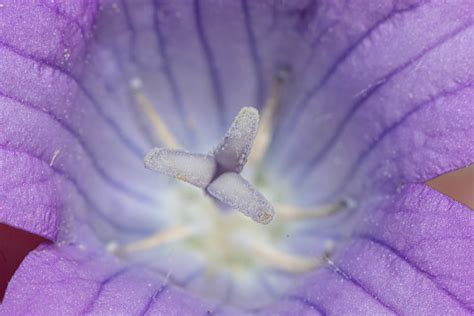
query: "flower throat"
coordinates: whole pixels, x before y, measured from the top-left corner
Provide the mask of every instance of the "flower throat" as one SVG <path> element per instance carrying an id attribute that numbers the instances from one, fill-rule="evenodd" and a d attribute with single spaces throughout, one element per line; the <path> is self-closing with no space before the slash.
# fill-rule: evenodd
<path id="1" fill-rule="evenodd" d="M 310 209 L 291 205 L 287 190 L 267 172 L 262 163 L 271 142 L 275 114 L 278 108 L 282 85 L 289 74 L 284 70 L 274 81 L 271 95 L 264 107 L 262 117 L 254 107 L 244 107 L 238 113 L 221 141 L 210 154 L 195 153 L 184 150 L 141 89 L 141 82 L 138 78 L 131 81 L 131 87 L 137 102 L 147 115 L 164 147 L 151 149 L 144 158 L 145 168 L 182 181 L 171 186 L 166 200 L 173 219 L 165 228 L 147 238 L 112 248 L 115 254 L 123 258 L 155 249 L 174 247 L 185 253 L 195 254 L 202 269 L 182 286 L 200 295 L 224 301 L 240 307 L 257 308 L 269 303 L 290 288 L 299 276 L 324 264 L 332 252 L 333 242 L 327 239 L 319 255 L 303 255 L 293 252 L 286 244 L 294 228 L 302 222 L 328 216 L 349 206 L 348 200 L 344 200 Z M 268 271 L 285 275 L 279 280 L 266 281 L 261 278 Z M 248 167 L 251 181 L 243 177 L 244 167 Z M 210 284 L 227 284 L 227 293 L 222 297 L 222 286 Z M 277 288 L 279 293 L 269 293 L 269 287 Z"/>

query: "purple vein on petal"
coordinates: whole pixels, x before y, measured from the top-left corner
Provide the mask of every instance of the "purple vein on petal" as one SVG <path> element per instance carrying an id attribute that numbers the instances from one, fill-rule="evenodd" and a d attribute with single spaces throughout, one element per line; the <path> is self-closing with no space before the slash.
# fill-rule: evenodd
<path id="1" fill-rule="evenodd" d="M 101 281 L 99 283 L 98 288 L 96 292 L 92 298 L 80 314 L 83 315 L 89 314 L 93 312 L 95 303 L 98 299 L 108 284 L 128 271 L 128 267 L 125 267 L 112 274 Z"/>
<path id="2" fill-rule="evenodd" d="M 74 82 L 79 89 L 89 101 L 99 116 L 115 133 L 119 138 L 125 147 L 134 155 L 141 160 L 146 151 L 142 149 L 130 139 L 126 135 L 116 122 L 106 115 L 102 108 L 92 95 L 72 73 L 61 67 L 45 60 L 36 58 L 30 54 L 23 52 L 8 44 L 0 41 L 0 46 L 1 46 L 21 57 L 32 61 L 42 66 L 45 66 L 61 73 Z"/>
<path id="3" fill-rule="evenodd" d="M 72 178 L 67 174 L 53 166 L 52 165 L 51 169 L 56 174 L 60 176 L 66 180 L 73 185 L 78 194 L 84 201 L 88 206 L 88 210 L 96 214 L 100 218 L 115 228 L 124 231 L 135 232 L 139 232 L 144 233 L 143 227 L 138 227 L 134 228 L 122 224 L 116 223 L 115 218 L 108 215 L 102 210 L 93 202 L 91 198 L 86 192 L 79 184 L 76 179 Z M 43 163 L 48 164 L 48 162 L 28 152 L 9 148 L 4 145 L 0 144 L 0 150 L 16 153 L 24 154 L 39 161 Z"/>
<path id="4" fill-rule="evenodd" d="M 256 103 L 254 106 L 260 109 L 264 105 L 265 88 L 263 72 L 262 67 L 262 61 L 260 55 L 258 51 L 258 46 L 256 41 L 255 34 L 252 23 L 252 18 L 248 5 L 248 0 L 241 0 L 241 4 L 244 20 L 244 26 L 247 34 L 248 42 L 249 49 L 253 66 L 254 74 L 256 82 L 256 95 L 255 97 Z"/>
<path id="5" fill-rule="evenodd" d="M 362 291 L 369 297 L 371 298 L 379 304 L 395 315 L 399 315 L 402 313 L 394 307 L 381 300 L 372 290 L 368 288 L 353 277 L 346 271 L 342 269 L 334 263 L 332 262 L 326 269 L 338 275 L 345 280 L 349 282 Z"/>
<path id="6" fill-rule="evenodd" d="M 126 0 L 121 0 L 121 4 L 123 9 L 125 23 L 130 33 L 129 57 L 132 64 L 138 65 L 135 48 L 137 40 L 137 35 L 135 26 L 133 24 L 129 9 L 129 7 Z"/>
<path id="7" fill-rule="evenodd" d="M 196 26 L 197 35 L 203 51 L 203 55 L 206 62 L 209 75 L 209 79 L 212 87 L 212 91 L 215 105 L 217 110 L 219 123 L 218 122 L 219 130 L 219 135 L 225 127 L 225 118 L 226 104 L 223 93 L 223 88 L 221 82 L 214 55 L 205 32 L 202 14 L 202 5 L 200 0 L 193 0 L 193 10 Z"/>
<path id="8" fill-rule="evenodd" d="M 354 178 L 355 174 L 359 171 L 362 166 L 364 161 L 377 146 L 389 135 L 415 114 L 421 111 L 441 98 L 452 96 L 454 96 L 465 89 L 472 88 L 474 83 L 472 80 L 467 84 L 460 84 L 453 89 L 442 91 L 435 95 L 431 96 L 426 100 L 415 105 L 411 110 L 406 113 L 398 120 L 388 127 L 384 129 L 382 133 L 376 137 L 372 143 L 362 152 L 349 169 L 350 171 L 345 175 L 338 188 L 331 193 L 325 198 L 322 200 L 330 200 L 339 195 L 351 182 Z"/>
<path id="9" fill-rule="evenodd" d="M 291 295 L 287 297 L 290 300 L 298 302 L 308 307 L 317 311 L 322 315 L 327 315 L 327 311 L 320 305 L 306 298 L 296 295 Z"/>
<path id="10" fill-rule="evenodd" d="M 0 91 L 0 96 L 11 100 L 34 111 L 41 113 L 46 115 L 56 122 L 77 141 L 87 156 L 89 156 L 92 166 L 103 179 L 105 183 L 118 190 L 141 202 L 149 202 L 153 201 L 153 198 L 139 192 L 135 190 L 124 185 L 122 181 L 118 181 L 111 176 L 99 165 L 98 160 L 92 150 L 88 147 L 86 143 L 80 136 L 76 131 L 50 111 L 43 111 L 29 102 L 5 94 Z"/>
<path id="11" fill-rule="evenodd" d="M 375 84 L 370 87 L 355 103 L 351 105 L 349 110 L 335 129 L 335 131 L 326 143 L 322 147 L 320 151 L 316 153 L 313 157 L 309 159 L 307 165 L 298 173 L 297 177 L 300 177 L 321 162 L 324 157 L 337 142 L 337 141 L 342 135 L 354 115 L 376 92 L 387 84 L 395 77 L 424 57 L 431 52 L 445 44 L 468 30 L 473 26 L 472 22 L 457 28 L 453 31 L 443 36 L 438 40 L 415 56 L 408 61 L 397 67 L 382 77 L 377 80 Z"/>
<path id="12" fill-rule="evenodd" d="M 295 126 L 301 115 L 309 107 L 309 102 L 324 86 L 336 72 L 341 65 L 367 40 L 369 39 L 374 32 L 397 16 L 412 11 L 421 6 L 417 4 L 418 5 L 413 5 L 403 9 L 397 10 L 392 10 L 386 15 L 377 21 L 362 34 L 341 53 L 329 67 L 328 71 L 324 75 L 321 80 L 317 83 L 305 94 L 303 96 L 300 101 L 296 103 L 292 113 L 287 121 L 288 126 Z M 280 130 L 286 129 L 284 127 Z"/>
<path id="13" fill-rule="evenodd" d="M 153 0 L 153 25 L 154 31 L 157 41 L 159 54 L 163 60 L 162 65 L 162 70 L 172 94 L 174 104 L 177 108 L 179 115 L 185 123 L 188 119 L 188 115 L 183 104 L 181 93 L 177 82 L 176 77 L 173 71 L 169 53 L 168 52 L 166 40 L 161 29 L 160 23 L 159 12 L 159 8 L 160 0 Z M 195 134 L 188 129 L 186 129 L 186 136 L 189 142 L 192 143 L 194 142 Z"/>
<path id="14" fill-rule="evenodd" d="M 407 256 L 389 244 L 383 241 L 368 234 L 360 234 L 353 237 L 373 243 L 378 246 L 383 248 L 391 253 L 399 259 L 408 264 L 408 265 L 419 273 L 423 275 L 433 283 L 440 291 L 444 292 L 447 296 L 458 304 L 463 309 L 472 313 L 474 312 L 474 309 L 469 307 L 467 303 L 458 298 L 455 294 L 450 291 L 440 283 L 436 281 L 436 276 L 432 274 L 420 267 L 414 262 L 410 260 Z"/>
<path id="15" fill-rule="evenodd" d="M 73 17 L 61 11 L 60 11 L 58 7 L 53 7 L 47 2 L 44 2 L 37 4 L 47 9 L 54 13 L 55 15 L 59 16 L 68 21 L 74 24 L 80 32 L 81 34 L 82 39 L 86 39 L 86 32 L 83 27 L 81 23 Z"/>
<path id="16" fill-rule="evenodd" d="M 154 293 L 147 301 L 143 308 L 139 314 L 144 316 L 148 314 L 149 314 L 150 310 L 153 306 L 153 305 L 160 296 L 167 288 L 166 282 L 163 282 L 160 286 Z"/>

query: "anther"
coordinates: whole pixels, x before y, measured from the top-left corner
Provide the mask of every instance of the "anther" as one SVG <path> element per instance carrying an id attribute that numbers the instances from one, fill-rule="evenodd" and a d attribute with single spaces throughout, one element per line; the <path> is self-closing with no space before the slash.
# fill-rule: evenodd
<path id="1" fill-rule="evenodd" d="M 174 149 L 182 148 L 182 146 L 166 124 L 159 114 L 155 109 L 152 103 L 148 98 L 142 91 L 142 81 L 138 78 L 132 78 L 130 82 L 130 86 L 134 95 L 135 99 L 137 103 L 142 109 L 152 124 L 157 137 L 166 147 Z"/>

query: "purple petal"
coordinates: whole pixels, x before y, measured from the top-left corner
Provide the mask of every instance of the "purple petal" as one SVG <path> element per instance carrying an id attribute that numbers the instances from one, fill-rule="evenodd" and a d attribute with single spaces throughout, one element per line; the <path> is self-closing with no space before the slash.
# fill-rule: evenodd
<path id="1" fill-rule="evenodd" d="M 40 315 L 60 314 L 64 315 L 91 314 L 95 315 L 114 314 L 135 315 L 148 313 L 153 314 L 176 315 L 177 305 L 182 313 L 197 313 L 204 314 L 214 307 L 203 304 L 176 287 L 172 279 L 166 278 L 166 272 L 159 274 L 151 268 L 143 266 L 122 266 L 114 259 L 90 251 L 90 243 L 86 250 L 71 246 L 58 247 L 54 246 L 42 247 L 32 252 L 25 260 L 13 278 L 7 290 L 6 297 L 0 308 L 1 314 L 20 315 L 27 314 Z"/>
<path id="2" fill-rule="evenodd" d="M 76 185 L 70 176 L 75 167 L 65 158 L 74 154 L 81 155 L 82 151 L 77 149 L 81 140 L 71 126 L 76 115 L 72 107 L 71 97 L 77 92 L 71 79 L 79 72 L 85 49 L 85 36 L 89 33 L 96 6 L 86 3 L 82 4 L 54 5 L 48 4 L 24 7 L 21 3 L 15 2 L 2 5 L 0 12 L 0 89 L 0 174 L 0 220 L 4 222 L 50 239 L 56 238 L 62 211 L 65 207 L 63 191 L 67 186 Z"/>
<path id="3" fill-rule="evenodd" d="M 323 271 L 315 275 L 304 289 L 295 295 L 295 299 L 307 304 L 318 306 L 328 314 L 341 314 L 350 309 L 351 314 L 422 314 L 471 315 L 474 310 L 474 288 L 471 281 L 474 277 L 474 271 L 470 268 L 474 258 L 474 213 L 468 208 L 424 185 L 409 185 L 396 196 L 385 199 L 368 209 L 353 239 L 344 246 L 338 258 Z"/>
<path id="4" fill-rule="evenodd" d="M 324 200 L 347 189 L 353 192 L 370 188 L 392 189 L 401 183 L 425 181 L 445 172 L 465 166 L 472 162 L 474 148 L 471 140 L 474 136 L 472 102 L 473 94 L 472 81 L 474 33 L 471 3 L 460 1 L 448 8 L 441 3 L 424 2 L 412 5 L 400 3 L 374 6 L 369 10 L 352 2 L 336 11 L 336 5 L 322 17 L 323 21 L 333 18 L 335 25 L 317 44 L 308 74 L 316 74 L 315 79 L 309 79 L 301 97 L 288 110 L 291 114 L 281 122 L 290 128 L 291 137 L 282 129 L 279 135 L 282 145 L 289 138 L 289 143 L 283 150 L 290 172 L 298 161 L 301 165 L 295 172 L 297 178 L 311 172 L 303 193 L 307 195 L 316 187 L 321 188 L 319 199 Z"/>
<path id="5" fill-rule="evenodd" d="M 159 229 L 161 200 L 157 193 L 165 184 L 143 169 L 142 159 L 146 151 L 155 145 L 129 84 L 138 76 L 143 82 L 143 90 L 183 144 L 190 148 L 206 148 L 218 141 L 238 109 L 245 105 L 262 106 L 270 91 L 270 82 L 283 67 L 292 71 L 284 91 L 275 142 L 268 160 L 283 175 L 293 174 L 303 204 L 349 193 L 361 203 L 364 224 L 330 267 L 307 279 L 307 285 L 263 312 L 364 313 L 472 313 L 473 289 L 463 280 L 472 279 L 472 212 L 431 190 L 419 185 L 409 185 L 396 199 L 383 201 L 382 206 L 370 205 L 403 183 L 424 181 L 446 171 L 467 165 L 473 158 L 472 68 L 473 19 L 471 2 L 406 4 L 399 3 L 313 2 L 298 1 L 274 6 L 265 2 L 148 2 L 104 3 L 99 13 L 97 3 L 38 5 L 10 3 L 0 8 L 0 172 L 0 221 L 57 241 L 55 246 L 44 247 L 30 254 L 12 279 L 0 311 L 5 314 L 102 313 L 172 313 L 178 307 L 189 313 L 219 309 L 173 287 L 162 287 L 167 277 L 140 267 L 122 267 L 88 236 L 96 234 L 105 242 L 116 238 L 125 243 Z"/>

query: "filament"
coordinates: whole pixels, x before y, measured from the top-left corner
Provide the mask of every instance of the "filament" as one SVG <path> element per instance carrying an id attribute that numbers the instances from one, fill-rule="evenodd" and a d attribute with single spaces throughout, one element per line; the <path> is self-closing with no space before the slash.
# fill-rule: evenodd
<path id="1" fill-rule="evenodd" d="M 164 146 L 171 149 L 175 149 L 182 148 L 182 146 L 175 136 L 155 109 L 152 102 L 149 99 L 142 91 L 142 81 L 138 78 L 133 78 L 130 83 L 135 99 L 137 103 L 142 109 L 153 126 L 156 136 L 160 139 Z"/>
<path id="2" fill-rule="evenodd" d="M 273 79 L 270 95 L 263 108 L 259 129 L 255 141 L 254 147 L 250 155 L 249 160 L 252 164 L 257 164 L 261 162 L 267 151 L 271 142 L 274 128 L 274 117 L 280 104 L 283 84 L 287 80 L 289 73 L 287 69 L 282 69 L 277 76 Z"/>
<path id="3" fill-rule="evenodd" d="M 166 229 L 150 236 L 149 237 L 127 245 L 124 247 L 120 248 L 115 252 L 118 254 L 127 254 L 135 252 L 139 252 L 151 249 L 156 248 L 188 238 L 196 235 L 200 231 L 194 227 L 181 225 L 177 225 Z"/>
<path id="4" fill-rule="evenodd" d="M 278 216 L 282 219 L 287 220 L 302 220 L 314 218 L 324 218 L 333 215 L 341 210 L 346 209 L 353 208 L 356 204 L 350 199 L 344 199 L 334 203 L 330 203 L 312 208 L 306 208 L 288 204 L 277 204 L 275 207 L 277 211 Z"/>

